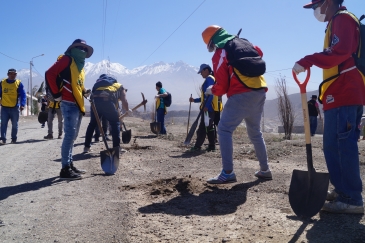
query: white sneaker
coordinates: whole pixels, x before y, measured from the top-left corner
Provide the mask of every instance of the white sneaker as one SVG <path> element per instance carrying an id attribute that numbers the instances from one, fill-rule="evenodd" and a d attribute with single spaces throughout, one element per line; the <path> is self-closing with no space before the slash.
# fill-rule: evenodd
<path id="1" fill-rule="evenodd" d="M 86 147 L 85 145 L 83 152 L 86 153 L 91 152 L 92 151 L 90 147 Z"/>
<path id="2" fill-rule="evenodd" d="M 323 207 L 322 208 L 323 211 L 325 211 L 333 213 L 339 213 L 358 214 L 363 214 L 364 212 L 364 206 L 357 206 L 348 204 L 338 201 L 333 201 L 331 202 L 325 203 Z"/>

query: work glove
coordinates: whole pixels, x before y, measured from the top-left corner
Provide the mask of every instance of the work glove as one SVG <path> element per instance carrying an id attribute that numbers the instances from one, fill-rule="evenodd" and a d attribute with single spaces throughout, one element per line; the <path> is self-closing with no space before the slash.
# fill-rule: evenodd
<path id="1" fill-rule="evenodd" d="M 132 108 L 131 110 L 130 108 L 127 112 L 128 116 L 132 116 L 133 112 Z"/>
<path id="2" fill-rule="evenodd" d="M 91 95 L 91 90 L 90 89 L 86 91 L 83 95 L 86 99 L 87 98 Z"/>
<path id="3" fill-rule="evenodd" d="M 292 70 L 294 73 L 298 75 L 299 73 L 304 72 L 305 72 L 305 68 L 300 65 L 297 63 L 296 62 Z"/>
<path id="4" fill-rule="evenodd" d="M 211 86 L 207 87 L 206 92 L 205 90 L 205 95 L 213 95 L 212 90 L 213 85 L 209 85 Z"/>
<path id="5" fill-rule="evenodd" d="M 24 107 L 22 106 L 20 106 L 20 111 L 23 111 L 24 109 Z"/>

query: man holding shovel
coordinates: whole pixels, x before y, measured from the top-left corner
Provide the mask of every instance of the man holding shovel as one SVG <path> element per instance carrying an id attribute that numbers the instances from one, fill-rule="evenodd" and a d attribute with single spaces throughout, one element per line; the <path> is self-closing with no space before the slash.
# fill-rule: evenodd
<path id="1" fill-rule="evenodd" d="M 212 68 L 207 64 L 201 64 L 198 74 L 200 74 L 205 79 L 200 89 L 201 91 L 201 98 L 195 98 L 190 97 L 188 101 L 196 103 L 201 103 L 200 109 L 204 111 L 204 115 L 202 115 L 199 126 L 197 132 L 197 138 L 194 146 L 190 150 L 191 152 L 200 151 L 203 144 L 207 135 L 209 143 L 206 152 L 215 151 L 215 137 L 216 139 L 215 132 L 214 121 L 215 111 L 218 110 L 218 97 L 211 95 L 204 95 L 207 88 L 215 83 L 215 79 L 212 75 Z M 210 121 L 206 121 L 207 118 Z"/>
<path id="2" fill-rule="evenodd" d="M 255 173 L 256 177 L 264 179 L 272 179 L 272 175 L 269 168 L 266 147 L 260 128 L 260 124 L 267 91 L 265 79 L 262 75 L 255 77 L 251 77 L 245 76 L 236 70 L 234 70 L 232 65 L 229 65 L 226 53 L 224 46 L 230 41 L 237 37 L 236 36 L 228 34 L 226 30 L 216 25 L 208 26 L 203 32 L 202 37 L 210 52 L 216 51 L 212 58 L 213 68 L 216 82 L 212 87 L 208 87 L 205 94 L 220 96 L 227 94 L 228 99 L 224 107 L 218 129 L 219 140 L 223 169 L 217 177 L 209 179 L 207 182 L 211 184 L 220 184 L 236 182 L 236 176 L 233 170 L 233 148 L 232 133 L 244 119 L 247 127 L 247 133 L 254 146 L 256 154 L 260 164 L 260 170 Z M 250 48 L 256 54 L 258 59 L 263 55 L 260 49 L 251 45 L 246 45 L 244 49 Z M 256 84 L 255 90 L 247 87 L 252 84 Z"/>
<path id="3" fill-rule="evenodd" d="M 120 147 L 120 124 L 118 108 L 118 101 L 121 100 L 124 111 L 125 109 L 130 115 L 133 111 L 128 108 L 128 102 L 126 98 L 126 93 L 124 88 L 122 84 L 118 83 L 116 79 L 112 77 L 105 74 L 102 74 L 99 78 L 94 85 L 92 89 L 92 96 L 91 96 L 94 101 L 97 112 L 99 117 L 105 118 L 109 123 L 111 127 L 111 131 L 113 143 L 113 148 Z M 84 152 L 88 152 L 90 151 L 92 136 L 97 125 L 97 121 L 94 112 L 91 112 L 90 122 L 87 128 L 85 138 L 84 148 Z"/>
<path id="4" fill-rule="evenodd" d="M 305 5 L 304 8 L 313 9 L 315 18 L 321 22 L 328 22 L 325 37 L 323 51 L 306 56 L 295 63 L 293 70 L 296 74 L 303 72 L 314 65 L 323 69 L 324 80 L 319 87 L 319 101 L 323 104 L 324 116 L 326 122 L 324 126 L 323 143 L 323 150 L 331 182 L 335 189 L 327 194 L 327 200 L 330 201 L 323 206 L 322 210 L 334 213 L 364 213 L 362 193 L 362 183 L 360 174 L 358 148 L 357 141 L 360 131 L 358 127 L 363 111 L 363 105 L 365 105 L 365 78 L 356 67 L 354 55 L 357 51 L 359 46 L 359 23 L 356 17 L 348 11 L 342 6 L 343 0 L 312 0 L 310 3 Z"/>

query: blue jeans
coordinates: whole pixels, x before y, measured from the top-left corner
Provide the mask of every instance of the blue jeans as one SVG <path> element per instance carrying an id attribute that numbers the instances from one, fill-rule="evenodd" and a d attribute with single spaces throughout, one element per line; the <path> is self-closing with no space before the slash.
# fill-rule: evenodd
<path id="1" fill-rule="evenodd" d="M 317 116 L 309 116 L 310 126 L 310 132 L 312 136 L 315 134 L 317 127 Z"/>
<path id="2" fill-rule="evenodd" d="M 164 124 L 165 116 L 165 109 L 163 108 L 158 108 L 157 111 L 157 122 L 160 122 L 161 124 L 161 129 L 160 134 L 166 134 L 166 129 Z"/>
<path id="3" fill-rule="evenodd" d="M 248 137 L 254 146 L 256 155 L 260 165 L 260 170 L 266 171 L 268 168 L 268 162 L 266 146 L 260 129 L 260 123 L 266 96 L 265 90 L 258 90 L 234 95 L 229 97 L 224 107 L 218 127 L 218 131 L 220 148 L 223 168 L 225 171 L 229 171 L 233 170 L 233 146 L 232 135 L 237 126 L 245 119 Z"/>
<path id="4" fill-rule="evenodd" d="M 72 153 L 74 142 L 77 136 L 80 127 L 81 121 L 82 116 L 78 107 L 75 103 L 63 101 L 60 103 L 62 113 L 64 120 L 64 138 L 62 143 L 61 152 L 61 158 L 62 168 L 64 168 L 72 163 Z"/>
<path id="5" fill-rule="evenodd" d="M 342 106 L 344 107 L 334 108 L 324 112 L 325 121 L 323 140 L 323 150 L 327 166 L 330 176 L 330 180 L 339 196 L 338 197 L 338 201 L 352 205 L 361 206 L 363 205 L 362 192 L 362 183 L 360 175 L 359 160 L 357 139 L 360 133 L 358 126 L 360 122 L 363 111 L 363 106 Z"/>
<path id="6" fill-rule="evenodd" d="M 120 146 L 120 127 L 119 114 L 116 108 L 114 103 L 110 101 L 99 101 L 98 98 L 95 98 L 95 104 L 99 117 L 102 117 L 106 119 L 109 123 L 111 127 L 111 131 L 113 143 L 113 147 L 117 147 Z M 96 127 L 98 126 L 94 112 L 91 112 L 90 122 L 87 128 L 86 134 L 85 137 L 85 144 L 84 142 L 85 147 L 90 147 L 93 133 Z M 105 132 L 104 128 L 103 131 Z"/>
<path id="7" fill-rule="evenodd" d="M 6 133 L 9 119 L 10 120 L 12 124 L 11 139 L 15 141 L 17 140 L 18 125 L 19 117 L 19 107 L 15 107 L 11 108 L 7 107 L 2 107 L 1 110 L 1 134 L 0 139 L 4 141 L 2 142 L 6 142 Z"/>

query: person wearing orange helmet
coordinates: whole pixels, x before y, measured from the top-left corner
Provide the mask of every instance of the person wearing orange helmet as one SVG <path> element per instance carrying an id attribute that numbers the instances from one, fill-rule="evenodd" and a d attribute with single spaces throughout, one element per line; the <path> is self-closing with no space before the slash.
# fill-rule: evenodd
<path id="1" fill-rule="evenodd" d="M 236 182 L 236 176 L 233 170 L 233 145 L 232 136 L 233 132 L 244 119 L 247 129 L 247 133 L 254 146 L 255 150 L 260 166 L 260 170 L 254 173 L 256 177 L 269 180 L 272 179 L 272 174 L 269 168 L 266 147 L 260 128 L 260 124 L 267 91 L 265 79 L 262 75 L 251 77 L 245 76 L 230 65 L 227 56 L 226 46 L 231 44 L 231 41 L 238 37 L 230 34 L 220 26 L 215 25 L 211 25 L 204 30 L 202 34 L 203 40 L 207 46 L 209 52 L 215 52 L 212 58 L 213 68 L 216 80 L 214 85 L 207 88 L 206 94 L 220 96 L 226 94 L 228 99 L 224 107 L 218 127 L 219 141 L 223 168 L 220 174 L 216 177 L 209 179 L 207 182 L 211 184 L 220 184 Z M 262 51 L 248 42 L 252 49 L 256 49 L 255 53 L 262 56 Z M 257 85 L 253 89 L 251 84 Z"/>

